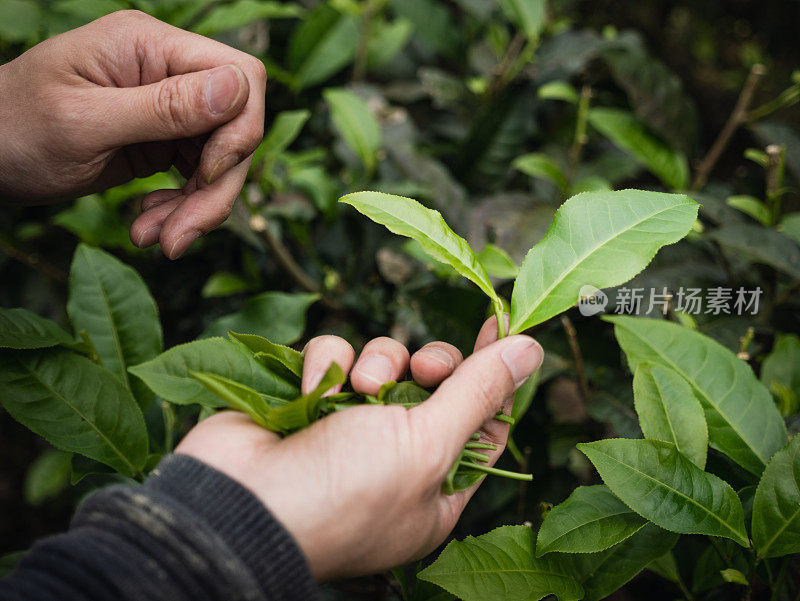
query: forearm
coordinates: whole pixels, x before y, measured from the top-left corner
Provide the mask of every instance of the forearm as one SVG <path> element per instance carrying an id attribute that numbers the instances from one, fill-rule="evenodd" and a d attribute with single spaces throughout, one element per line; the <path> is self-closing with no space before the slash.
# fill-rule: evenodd
<path id="1" fill-rule="evenodd" d="M 240 485 L 201 463 L 186 456 L 173 456 L 165 459 L 142 488 L 114 487 L 92 496 L 79 509 L 68 533 L 50 538 L 36 545 L 9 577 L 0 584 L 0 600 L 76 599 L 90 601 L 161 600 L 168 601 L 288 600 L 314 600 L 317 596 L 316 588 L 304 559 L 289 535 L 256 498 Z"/>

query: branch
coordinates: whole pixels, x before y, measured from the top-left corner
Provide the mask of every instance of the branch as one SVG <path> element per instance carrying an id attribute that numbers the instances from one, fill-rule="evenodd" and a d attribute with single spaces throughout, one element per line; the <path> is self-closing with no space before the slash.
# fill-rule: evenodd
<path id="1" fill-rule="evenodd" d="M 765 67 L 759 63 L 752 66 L 735 106 L 732 112 L 720 133 L 710 149 L 698 166 L 691 188 L 695 190 L 701 189 L 706 183 L 711 172 L 736 131 L 742 123 L 746 122 L 748 117 L 747 111 L 758 84 L 765 73 Z"/>
<path id="2" fill-rule="evenodd" d="M 45 261 L 39 258 L 37 255 L 29 254 L 14 247 L 1 240 L 0 241 L 0 252 L 2 252 L 11 258 L 30 267 L 62 284 L 66 284 L 68 280 L 67 275 L 57 268 Z"/>
<path id="3" fill-rule="evenodd" d="M 284 270 L 300 287 L 308 292 L 320 294 L 322 302 L 332 309 L 337 310 L 341 310 L 342 306 L 337 302 L 324 295 L 321 289 L 314 280 L 304 272 L 300 265 L 296 262 L 288 249 L 279 238 L 275 237 L 270 230 L 265 219 L 261 222 L 255 222 L 251 219 L 251 229 L 260 233 L 279 264 Z"/>
<path id="4" fill-rule="evenodd" d="M 584 365 L 580 348 L 577 338 L 577 333 L 570 319 L 566 316 L 561 316 L 561 323 L 566 333 L 572 354 L 582 399 L 584 403 L 588 401 L 590 397 L 590 391 L 587 377 L 585 372 Z"/>

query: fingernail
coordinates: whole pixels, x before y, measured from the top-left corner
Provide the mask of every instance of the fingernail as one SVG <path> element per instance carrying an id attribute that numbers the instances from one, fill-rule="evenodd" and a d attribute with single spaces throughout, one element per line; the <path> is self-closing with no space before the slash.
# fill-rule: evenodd
<path id="1" fill-rule="evenodd" d="M 168 255 L 168 257 L 172 260 L 176 259 L 182 255 L 196 239 L 200 236 L 200 232 L 197 230 L 191 230 L 178 238 L 173 244 Z"/>
<path id="2" fill-rule="evenodd" d="M 431 347 L 422 350 L 418 353 L 442 364 L 449 369 L 453 369 L 454 363 L 452 356 L 448 353 L 439 348 Z"/>
<path id="3" fill-rule="evenodd" d="M 381 355 L 371 355 L 359 361 L 356 367 L 355 371 L 367 379 L 380 385 L 392 379 L 393 366 L 389 359 L 385 356 Z"/>
<path id="4" fill-rule="evenodd" d="M 232 153 L 226 155 L 219 159 L 210 172 L 205 182 L 210 185 L 230 169 L 240 162 L 237 154 Z"/>
<path id="5" fill-rule="evenodd" d="M 530 375 L 540 367 L 543 359 L 543 351 L 541 346 L 534 340 L 526 336 L 520 336 L 504 348 L 501 353 L 501 358 L 508 368 L 511 373 L 515 383 L 515 388 L 519 387 Z"/>
<path id="6" fill-rule="evenodd" d="M 142 233 L 136 243 L 136 247 L 143 248 L 148 247 L 156 243 L 158 239 L 160 233 L 161 227 L 160 225 L 154 225 L 149 228 Z"/>
<path id="7" fill-rule="evenodd" d="M 206 87 L 206 101 L 210 111 L 213 114 L 219 114 L 224 113 L 229 110 L 239 97 L 241 85 L 241 80 L 235 67 L 228 65 L 212 71 L 207 78 Z"/>

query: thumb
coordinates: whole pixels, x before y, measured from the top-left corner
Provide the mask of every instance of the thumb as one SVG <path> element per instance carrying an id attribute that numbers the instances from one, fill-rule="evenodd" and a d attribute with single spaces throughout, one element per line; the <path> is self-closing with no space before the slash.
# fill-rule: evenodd
<path id="1" fill-rule="evenodd" d="M 112 147 L 144 142 L 161 141 L 192 137 L 208 132 L 229 121 L 239 114 L 246 104 L 249 92 L 249 83 L 243 71 L 234 65 L 226 65 L 212 69 L 173 76 L 148 85 L 124 88 L 102 88 L 103 104 L 108 107 L 104 117 L 113 117 L 102 124 L 105 132 L 104 141 L 107 146 Z"/>
<path id="2" fill-rule="evenodd" d="M 505 400 L 541 365 L 543 358 L 543 349 L 534 339 L 523 335 L 515 335 L 497 341 L 476 352 L 461 364 L 450 378 L 444 381 L 430 399 L 412 410 L 417 413 L 419 419 L 425 420 L 427 426 L 439 436 L 447 439 L 447 449 L 459 448 L 477 431 L 500 410 Z"/>

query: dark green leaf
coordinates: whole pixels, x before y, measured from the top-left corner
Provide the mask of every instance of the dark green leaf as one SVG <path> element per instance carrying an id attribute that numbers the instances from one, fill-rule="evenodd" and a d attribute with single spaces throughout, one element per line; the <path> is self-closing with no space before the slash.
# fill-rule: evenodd
<path id="1" fill-rule="evenodd" d="M 613 495 L 605 485 L 579 486 L 566 500 L 549 511 L 546 516 L 538 533 L 536 551 L 537 558 L 554 551 L 570 553 L 593 553 L 602 551 L 628 538 L 644 526 L 646 521 Z"/>
<path id="2" fill-rule="evenodd" d="M 74 342 L 73 338 L 55 323 L 22 308 L 6 309 L 0 307 L 0 348 L 28 349 L 45 348 L 60 345 L 67 345 Z"/>
<path id="3" fill-rule="evenodd" d="M 230 331 L 234 331 L 258 335 L 281 344 L 291 344 L 297 341 L 305 330 L 306 312 L 308 307 L 320 298 L 318 294 L 267 292 L 249 298 L 245 301 L 244 306 L 240 311 L 222 317 L 212 322 L 203 333 L 202 337 L 224 336 Z"/>
<path id="4" fill-rule="evenodd" d="M 741 503 L 731 487 L 718 477 L 704 472 L 677 450 L 674 444 L 653 440 L 610 439 L 576 445 L 595 466 L 606 484 L 617 497 L 644 518 L 670 531 L 688 534 L 704 534 L 729 538 L 745 547 L 750 546 L 745 528 Z"/>
<path id="5" fill-rule="evenodd" d="M 312 12 L 308 14 L 294 31 L 289 42 L 288 57 L 289 67 L 293 73 L 293 86 L 299 90 L 319 83 L 338 72 L 351 62 L 355 54 L 359 37 L 359 21 L 357 17 L 341 14 L 326 4 L 319 4 Z"/>
<path id="6" fill-rule="evenodd" d="M 607 108 L 590 109 L 588 119 L 592 126 L 609 139 L 617 146 L 628 153 L 660 179 L 668 189 L 685 189 L 688 184 L 689 174 L 688 163 L 684 154 L 672 149 L 652 133 L 631 114 L 623 110 Z"/>
<path id="7" fill-rule="evenodd" d="M 800 552 L 800 436 L 795 436 L 787 447 L 774 455 L 768 464 L 758 485 L 753 505 L 753 515 L 752 530 L 753 538 L 759 557 L 776 557 Z"/>
<path id="8" fill-rule="evenodd" d="M 796 212 L 784 216 L 780 223 L 779 229 L 787 236 L 792 239 L 797 243 L 800 244 L 800 212 Z"/>
<path id="9" fill-rule="evenodd" d="M 643 362 L 657 363 L 673 369 L 691 384 L 705 411 L 710 445 L 727 455 L 741 466 L 759 476 L 769 458 L 787 443 L 787 434 L 783 421 L 768 391 L 759 383 L 749 366 L 730 351 L 706 336 L 695 331 L 667 321 L 620 316 L 605 318 L 614 323 L 617 340 L 626 354 L 632 372 Z"/>
<path id="10" fill-rule="evenodd" d="M 705 466 L 708 442 L 708 435 L 704 412 L 691 387 L 678 373 L 671 369 L 657 364 L 641 363 L 636 370 L 633 383 L 635 406 L 645 438 L 670 442 L 702 470 Z"/>
<path id="11" fill-rule="evenodd" d="M 797 243 L 781 232 L 750 223 L 731 223 L 722 226 L 708 233 L 709 237 L 720 244 L 735 256 L 754 262 L 770 266 L 790 276 L 796 280 L 800 280 L 800 247 Z"/>
<path id="12" fill-rule="evenodd" d="M 273 397 L 279 400 L 290 400 L 297 397 L 299 389 L 267 371 L 252 355 L 250 351 L 239 344 L 220 338 L 210 338 L 173 347 L 151 361 L 129 368 L 130 372 L 142 380 L 159 396 L 172 403 L 181 404 L 197 403 L 207 407 L 218 407 L 224 404 L 190 375 L 190 371 L 214 374 L 250 387 L 266 397 Z"/>
<path id="13" fill-rule="evenodd" d="M 59 449 L 82 454 L 111 466 L 123 473 L 133 475 L 141 470 L 147 458 L 148 439 L 142 414 L 130 393 L 114 375 L 88 359 L 65 350 L 51 350 L 41 351 L 0 351 L 0 401 L 11 416 Z"/>
<path id="14" fill-rule="evenodd" d="M 31 505 L 37 506 L 52 498 L 57 496 L 69 485 L 71 469 L 71 454 L 55 449 L 47 449 L 32 463 L 27 472 L 24 484 L 24 495 L 27 502 Z"/>
<path id="15" fill-rule="evenodd" d="M 231 273 L 225 272 L 217 272 L 210 277 L 206 282 L 201 292 L 201 297 L 206 298 L 224 297 L 242 293 L 251 290 L 253 285 L 241 277 Z"/>
<path id="16" fill-rule="evenodd" d="M 0 4 L 0 39 L 10 43 L 19 43 L 32 40 L 37 34 L 42 24 L 42 12 L 36 2 L 29 0 L 3 0 Z"/>
<path id="17" fill-rule="evenodd" d="M 534 557 L 535 535 L 531 528 L 524 526 L 503 526 L 476 538 L 470 536 L 462 541 L 451 541 L 434 563 L 419 573 L 418 578 L 434 583 L 465 601 L 484 601 L 492 599 L 507 601 L 537 601 L 550 594 L 556 595 L 560 601 L 577 601 L 583 597 L 583 588 L 573 577 L 568 567 L 552 556 L 538 559 Z"/>
<path id="18" fill-rule="evenodd" d="M 569 558 L 585 589 L 584 601 L 598 601 L 606 598 L 629 581 L 655 559 L 661 556 L 672 548 L 678 539 L 678 535 L 666 531 L 652 524 L 647 524 L 628 539 L 603 552 L 587 555 L 574 555 Z"/>
<path id="19" fill-rule="evenodd" d="M 771 390 L 776 383 L 793 393 L 796 399 L 800 399 L 800 337 L 793 334 L 779 334 L 771 352 L 763 361 L 761 372 L 761 382 Z"/>
<path id="20" fill-rule="evenodd" d="M 91 340 L 102 364 L 130 388 L 144 411 L 155 398 L 150 391 L 138 382 L 129 380 L 127 367 L 149 360 L 158 355 L 162 347 L 162 334 L 156 304 L 146 286 L 136 271 L 104 251 L 81 244 L 77 248 L 73 259 L 70 277 L 67 311 L 75 331 L 85 331 Z"/>
<path id="21" fill-rule="evenodd" d="M 254 163 L 260 160 L 271 160 L 286 149 L 297 137 L 310 116 L 310 110 L 293 110 L 291 111 L 284 111 L 278 114 L 264 139 L 254 155 Z"/>
<path id="22" fill-rule="evenodd" d="M 193 27 L 194 31 L 206 36 L 212 36 L 217 33 L 239 28 L 258 20 L 298 17 L 303 14 L 302 6 L 289 2 L 281 2 L 265 0 L 237 0 L 229 4 L 216 6 L 204 16 L 202 20 Z"/>
<path id="23" fill-rule="evenodd" d="M 431 394 L 428 390 L 411 381 L 397 382 L 388 382 L 382 386 L 377 396 L 377 400 L 386 404 L 396 404 L 415 405 L 423 402 L 429 398 Z"/>
<path id="24" fill-rule="evenodd" d="M 370 111 L 366 103 L 359 97 L 350 91 L 339 88 L 328 88 L 322 93 L 330 109 L 332 122 L 344 141 L 360 159 L 368 171 L 373 171 L 377 162 L 376 156 L 381 144 L 381 131 L 377 121 Z"/>

